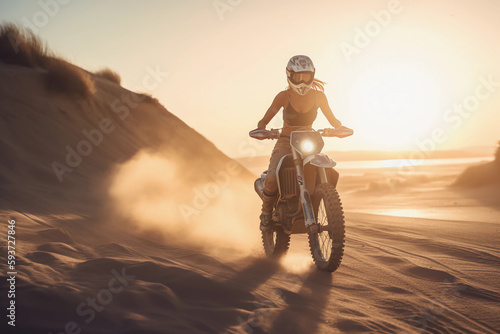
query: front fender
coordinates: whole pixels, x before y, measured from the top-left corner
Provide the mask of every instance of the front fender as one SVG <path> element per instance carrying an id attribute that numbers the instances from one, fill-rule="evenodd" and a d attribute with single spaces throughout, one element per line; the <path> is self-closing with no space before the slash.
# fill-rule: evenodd
<path id="1" fill-rule="evenodd" d="M 336 162 L 331 159 L 326 155 L 321 153 L 317 154 L 315 154 L 307 157 L 303 160 L 303 164 L 304 166 L 308 163 L 315 166 L 325 168 L 332 168 L 336 166 Z"/>

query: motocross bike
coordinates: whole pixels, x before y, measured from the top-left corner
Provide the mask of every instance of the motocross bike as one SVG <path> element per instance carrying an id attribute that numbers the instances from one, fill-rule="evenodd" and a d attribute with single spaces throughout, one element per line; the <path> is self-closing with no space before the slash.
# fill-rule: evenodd
<path id="1" fill-rule="evenodd" d="M 337 163 L 321 152 L 324 145 L 323 137 L 336 137 L 343 138 L 353 134 L 352 130 L 343 126 L 337 129 L 323 129 L 315 131 L 311 129 L 292 131 L 290 137 L 291 152 L 280 159 L 276 172 L 278 187 L 278 196 L 273 208 L 271 228 L 261 232 L 265 252 L 268 257 L 280 257 L 288 251 L 291 234 L 308 234 L 309 244 L 314 263 L 321 270 L 332 272 L 338 268 L 343 256 L 345 232 L 344 218 L 342 204 L 336 188 L 339 177 L 339 173 L 334 169 Z M 279 138 L 280 134 L 278 129 L 267 130 L 263 129 L 256 129 L 250 132 L 251 137 L 259 140 Z M 254 183 L 255 190 L 262 200 L 265 179 L 267 175 L 266 170 Z"/>

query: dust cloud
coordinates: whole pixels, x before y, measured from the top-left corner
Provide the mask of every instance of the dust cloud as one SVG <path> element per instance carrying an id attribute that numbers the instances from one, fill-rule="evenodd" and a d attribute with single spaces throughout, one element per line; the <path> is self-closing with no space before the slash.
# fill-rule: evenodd
<path id="1" fill-rule="evenodd" d="M 237 169 L 229 164 L 225 170 L 197 171 L 197 173 L 205 173 L 204 182 L 194 181 L 190 176 L 193 171 L 187 171 L 185 166 L 174 159 L 156 152 L 140 151 L 134 157 L 117 168 L 112 178 L 109 192 L 115 212 L 136 228 L 138 232 L 160 233 L 167 243 L 202 250 L 219 257 L 235 257 L 247 255 L 261 249 L 258 225 L 258 218 L 260 211 L 260 200 L 253 190 L 253 184 L 238 177 Z"/>

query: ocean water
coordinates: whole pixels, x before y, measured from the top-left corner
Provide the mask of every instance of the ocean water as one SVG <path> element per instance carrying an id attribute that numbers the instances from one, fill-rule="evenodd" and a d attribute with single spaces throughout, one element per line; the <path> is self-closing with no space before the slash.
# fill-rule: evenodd
<path id="1" fill-rule="evenodd" d="M 375 160 L 359 161 L 336 161 L 338 166 L 334 167 L 339 170 L 346 169 L 368 169 L 391 168 L 418 167 L 416 166 L 436 166 L 459 165 L 472 165 L 492 161 L 492 157 L 476 157 L 472 158 L 463 158 L 441 159 L 415 159 L 417 160 L 408 159 Z M 334 160 L 336 158 L 330 157 Z"/>
<path id="2" fill-rule="evenodd" d="M 344 175 L 361 175 L 370 170 L 374 172 L 392 172 L 398 170 L 405 172 L 413 172 L 425 169 L 439 170 L 448 172 L 457 173 L 467 167 L 473 165 L 492 161 L 492 157 L 455 158 L 447 159 L 416 159 L 418 160 L 404 159 L 376 160 L 350 161 L 336 160 L 334 155 L 329 155 L 337 164 L 335 168 Z M 246 165 L 245 167 L 257 176 L 267 169 L 268 162 L 266 161 L 261 164 Z"/>

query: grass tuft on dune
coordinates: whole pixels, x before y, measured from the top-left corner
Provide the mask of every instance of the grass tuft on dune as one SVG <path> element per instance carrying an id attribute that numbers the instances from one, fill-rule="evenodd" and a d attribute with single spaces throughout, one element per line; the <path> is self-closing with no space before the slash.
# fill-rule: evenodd
<path id="1" fill-rule="evenodd" d="M 48 50 L 47 46 L 30 30 L 22 28 L 10 23 L 7 23 L 0 26 L 0 61 L 10 64 L 18 65 L 33 68 L 44 68 L 48 58 L 52 56 Z"/>
<path id="2" fill-rule="evenodd" d="M 46 75 L 45 80 L 47 89 L 51 92 L 58 93 L 69 96 L 76 96 L 88 99 L 95 93 L 95 89 L 93 81 L 88 73 L 64 60 L 60 57 L 55 56 L 48 48 L 46 44 L 30 30 L 22 28 L 10 23 L 7 23 L 0 26 L 0 62 L 13 65 L 17 65 L 35 69 L 41 69 L 46 71 Z"/>
<path id="3" fill-rule="evenodd" d="M 114 71 L 113 71 L 108 68 L 104 68 L 94 73 L 94 75 L 95 75 L 109 81 L 118 84 L 116 85 L 120 85 L 121 83 L 121 78 L 119 74 Z"/>

